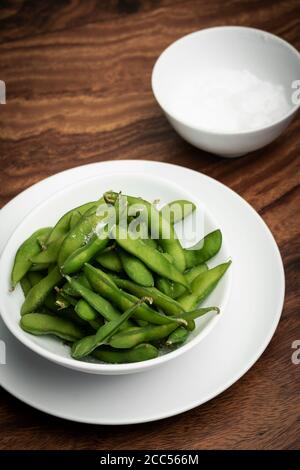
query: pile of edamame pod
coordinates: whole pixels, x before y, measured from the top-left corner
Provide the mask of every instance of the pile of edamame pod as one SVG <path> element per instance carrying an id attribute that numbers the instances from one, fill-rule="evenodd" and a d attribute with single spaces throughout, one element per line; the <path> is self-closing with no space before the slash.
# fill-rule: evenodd
<path id="1" fill-rule="evenodd" d="M 183 249 L 173 226 L 196 209 L 194 204 L 185 200 L 178 200 L 166 205 L 160 211 L 156 205 L 141 198 L 123 195 L 109 190 L 97 201 L 89 202 L 73 209 L 62 216 L 54 227 L 41 228 L 33 233 L 19 248 L 15 257 L 11 278 L 13 289 L 20 282 L 25 298 L 21 310 L 20 327 L 32 335 L 54 335 L 70 346 L 71 356 L 75 359 L 91 358 L 108 363 L 126 363 L 143 361 L 156 358 L 162 350 L 173 349 L 184 343 L 195 326 L 195 319 L 210 312 L 220 313 L 218 307 L 198 308 L 216 286 L 230 265 L 229 261 L 209 269 L 206 262 L 216 255 L 221 248 L 222 238 L 220 229 L 209 233 L 195 249 Z M 99 211 L 99 206 L 114 210 L 118 214 L 113 226 L 103 224 L 104 218 L 103 211 Z M 126 224 L 121 224 L 120 215 L 137 205 L 138 210 L 134 216 L 125 214 Z M 130 224 L 137 222 L 139 227 L 134 236 Z M 156 236 L 149 236 L 149 226 L 155 232 Z M 101 237 L 98 229 L 102 222 Z M 166 230 L 169 237 L 163 236 Z"/>

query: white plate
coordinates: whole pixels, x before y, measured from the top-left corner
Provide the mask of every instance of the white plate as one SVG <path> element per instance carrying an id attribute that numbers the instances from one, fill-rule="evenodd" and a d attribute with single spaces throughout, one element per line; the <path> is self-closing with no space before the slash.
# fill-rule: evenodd
<path id="1" fill-rule="evenodd" d="M 196 346 L 216 324 L 225 310 L 231 283 L 231 273 L 230 269 L 202 305 L 203 307 L 216 306 L 220 307 L 221 315 L 209 313 L 196 321 L 196 327 L 184 345 L 171 352 L 161 355 L 157 358 L 143 362 L 127 364 L 101 364 L 86 360 L 78 361 L 70 357 L 70 349 L 64 342 L 54 337 L 37 336 L 31 335 L 22 330 L 19 325 L 20 317 L 20 311 L 24 298 L 20 285 L 12 292 L 10 292 L 11 283 L 10 278 L 15 255 L 20 244 L 35 231 L 43 226 L 54 225 L 64 213 L 88 201 L 97 200 L 105 192 L 111 189 L 136 196 L 141 196 L 151 201 L 159 198 L 161 205 L 175 200 L 186 199 L 196 203 L 197 209 L 194 214 L 194 224 L 190 223 L 192 218 L 188 218 L 182 241 L 185 247 L 190 240 L 192 246 L 202 239 L 204 235 L 218 228 L 218 224 L 203 203 L 175 184 L 166 179 L 149 174 L 145 175 L 135 172 L 120 175 L 100 171 L 99 175 L 74 183 L 59 191 L 39 205 L 24 218 L 10 238 L 4 250 L 0 260 L 0 308 L 2 319 L 13 335 L 32 350 L 44 357 L 61 365 L 84 372 L 104 374 L 124 374 L 143 371 L 160 365 L 183 354 L 191 348 Z M 212 267 L 228 260 L 229 253 L 224 240 L 221 249 L 209 265 Z"/>
<path id="2" fill-rule="evenodd" d="M 101 376 L 89 375 L 59 367 L 33 353 L 12 337 L 4 325 L 0 323 L 0 337 L 6 344 L 7 365 L 0 365 L 1 374 L 0 380 L 3 387 L 18 398 L 38 409 L 63 418 L 83 422 L 101 424 L 127 424 L 157 420 L 186 411 L 211 399 L 226 389 L 243 375 L 261 355 L 274 333 L 280 317 L 284 296 L 284 274 L 281 258 L 276 244 L 268 228 L 255 211 L 238 195 L 220 183 L 202 174 L 180 167 L 163 163 L 140 161 L 119 161 L 99 163 L 76 168 L 51 177 L 30 188 L 18 196 L 0 211 L 0 226 L 5 228 L 0 237 L 1 249 L 15 228 L 33 207 L 69 184 L 104 171 L 120 174 L 136 171 L 162 177 L 187 188 L 194 197 L 203 201 L 219 222 L 233 258 L 233 283 L 226 311 L 212 332 L 196 347 L 177 359 L 152 370 L 139 374 L 119 376 Z"/>

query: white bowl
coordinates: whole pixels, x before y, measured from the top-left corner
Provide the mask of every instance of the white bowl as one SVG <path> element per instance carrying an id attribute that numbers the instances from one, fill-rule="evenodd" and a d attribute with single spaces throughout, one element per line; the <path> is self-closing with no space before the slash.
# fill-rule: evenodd
<path id="1" fill-rule="evenodd" d="M 117 191 L 121 190 L 124 194 L 140 195 L 150 200 L 160 198 L 162 202 L 166 203 L 176 199 L 188 199 L 194 201 L 200 209 L 196 214 L 197 219 L 203 219 L 203 230 L 207 233 L 219 227 L 209 212 L 200 201 L 195 200 L 189 193 L 167 180 L 151 176 L 145 176 L 141 174 L 116 175 L 101 173 L 101 175 L 81 181 L 71 185 L 40 204 L 27 216 L 17 228 L 8 242 L 0 260 L 0 309 L 2 317 L 6 325 L 13 335 L 25 345 L 38 354 L 56 363 L 79 371 L 100 374 L 122 374 L 142 371 L 163 363 L 184 353 L 201 341 L 217 322 L 220 315 L 209 314 L 198 320 L 196 329 L 192 332 L 186 344 L 176 350 L 151 360 L 139 363 L 117 365 L 74 360 L 70 355 L 70 349 L 59 339 L 49 336 L 33 336 L 22 330 L 19 325 L 20 317 L 20 310 L 24 297 L 19 285 L 14 292 L 10 292 L 10 275 L 16 251 L 20 244 L 34 231 L 43 226 L 52 225 L 68 210 L 90 200 L 96 200 L 105 191 L 113 189 Z M 229 270 L 213 292 L 207 299 L 203 306 L 217 305 L 221 310 L 221 316 L 224 309 L 230 288 L 231 271 Z M 229 258 L 229 253 L 224 242 L 222 248 L 211 264 L 215 265 Z"/>
<path id="2" fill-rule="evenodd" d="M 169 46 L 160 56 L 154 66 L 152 76 L 152 87 L 155 98 L 173 127 L 185 140 L 199 148 L 226 157 L 236 157 L 265 146 L 277 138 L 290 122 L 300 105 L 292 103 L 292 94 L 296 91 L 291 84 L 300 77 L 300 55 L 298 51 L 285 41 L 274 35 L 260 30 L 244 27 L 229 27 L 225 26 L 206 29 L 192 33 L 178 40 Z M 229 132 L 220 132 L 197 126 L 193 117 L 189 119 L 183 116 L 178 104 L 182 95 L 182 83 L 186 87 L 195 87 L 196 80 L 204 71 L 221 68 L 241 71 L 246 70 L 263 80 L 283 86 L 290 109 L 283 116 L 269 125 L 253 130 Z"/>

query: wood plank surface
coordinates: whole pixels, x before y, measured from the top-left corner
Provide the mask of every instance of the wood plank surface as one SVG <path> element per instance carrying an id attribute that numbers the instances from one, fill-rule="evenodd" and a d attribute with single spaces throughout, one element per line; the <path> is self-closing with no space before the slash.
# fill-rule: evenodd
<path id="1" fill-rule="evenodd" d="M 243 25 L 261 28 L 279 35 L 300 49 L 300 0 L 205 1 L 201 0 L 172 0 L 34 1 L 8 0 L 0 2 L 0 79 L 7 83 L 7 104 L 0 107 L 0 203 L 1 207 L 21 191 L 40 180 L 61 170 L 96 161 L 123 159 L 145 159 L 174 163 L 208 174 L 232 188 L 253 205 L 270 227 L 280 247 L 286 271 L 286 298 L 283 316 L 272 342 L 259 361 L 240 381 L 214 400 L 194 410 L 160 422 L 126 427 L 104 427 L 70 423 L 45 415 L 23 404 L 5 392 L 0 392 L 0 449 L 151 449 L 273 448 L 286 449 L 300 448 L 300 367 L 291 363 L 291 343 L 300 338 L 300 202 L 299 115 L 278 140 L 266 148 L 240 159 L 222 159 L 192 147 L 179 138 L 166 121 L 152 95 L 150 81 L 153 64 L 164 48 L 183 35 L 202 28 L 219 25 Z"/>

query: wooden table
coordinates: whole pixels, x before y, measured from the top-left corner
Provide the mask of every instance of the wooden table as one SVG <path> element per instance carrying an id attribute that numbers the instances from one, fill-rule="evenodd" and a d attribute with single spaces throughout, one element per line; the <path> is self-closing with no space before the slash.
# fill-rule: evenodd
<path id="1" fill-rule="evenodd" d="M 127 449 L 145 449 L 280 448 L 300 448 L 300 367 L 291 363 L 291 343 L 300 338 L 300 277 L 300 229 L 299 146 L 300 116 L 294 120 L 282 137 L 267 148 L 241 159 L 222 159 L 193 148 L 178 137 L 168 124 L 153 98 L 150 85 L 151 71 L 155 60 L 162 50 L 174 40 L 189 32 L 210 26 L 232 24 L 262 28 L 279 35 L 300 49 L 300 5 L 298 0 L 210 1 L 198 0 L 56 1 L 29 2 L 5 1 L 0 13 L 0 77 L 7 84 L 7 104 L 0 108 L 1 129 L 0 170 L 0 202 L 2 206 L 21 191 L 43 178 L 62 170 L 87 163 L 113 159 L 146 159 L 175 163 L 207 174 L 228 185 L 253 205 L 271 228 L 279 245 L 285 265 L 287 285 L 285 306 L 281 322 L 271 343 L 261 358 L 246 375 L 222 395 L 190 412 L 160 422 L 124 427 L 101 427 L 65 422 L 38 412 L 2 391 L 0 406 L 0 449 L 6 449 Z"/>

